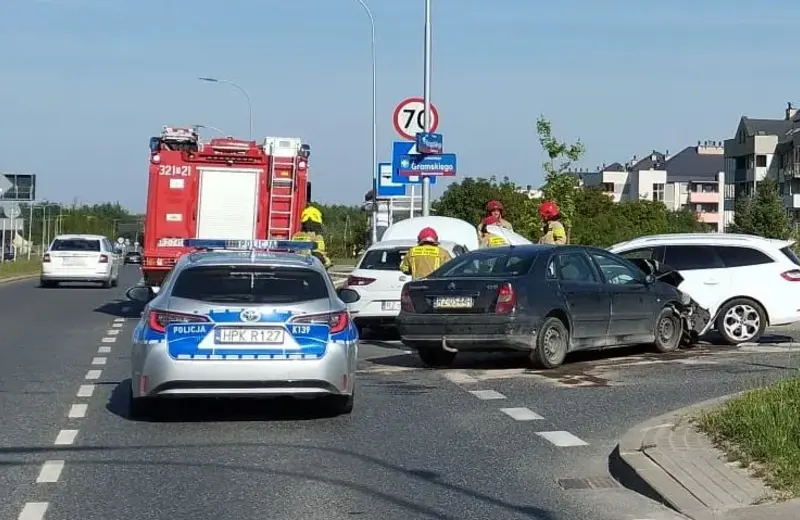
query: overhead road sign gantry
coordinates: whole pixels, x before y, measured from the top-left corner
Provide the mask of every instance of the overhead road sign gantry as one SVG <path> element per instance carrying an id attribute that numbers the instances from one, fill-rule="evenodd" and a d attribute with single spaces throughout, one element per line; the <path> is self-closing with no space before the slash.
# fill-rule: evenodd
<path id="1" fill-rule="evenodd" d="M 425 103 L 423 98 L 419 97 L 410 97 L 400 102 L 396 107 L 393 114 L 393 121 L 394 129 L 401 138 L 413 141 L 415 141 L 418 133 L 426 132 L 425 125 Z M 429 133 L 433 133 L 437 130 L 439 122 L 439 116 L 437 108 L 431 103 L 431 121 Z"/>

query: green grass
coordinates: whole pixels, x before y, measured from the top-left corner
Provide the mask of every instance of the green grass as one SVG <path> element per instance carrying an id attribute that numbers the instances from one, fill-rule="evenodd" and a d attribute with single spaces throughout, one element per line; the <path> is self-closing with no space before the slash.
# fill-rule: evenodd
<path id="1" fill-rule="evenodd" d="M 800 497 L 800 377 L 793 377 L 763 388 L 752 390 L 728 402 L 718 409 L 703 415 L 697 425 L 725 450 L 731 459 L 740 461 L 747 465 L 754 463 L 770 486 L 792 497 Z"/>
<path id="2" fill-rule="evenodd" d="M 331 258 L 333 265 L 338 266 L 354 266 L 357 260 L 357 258 Z"/>
<path id="3" fill-rule="evenodd" d="M 41 268 L 41 258 L 34 257 L 29 261 L 26 259 L 20 259 L 15 262 L 7 262 L 0 264 L 0 279 L 8 278 L 17 276 L 26 275 L 38 274 Z"/>

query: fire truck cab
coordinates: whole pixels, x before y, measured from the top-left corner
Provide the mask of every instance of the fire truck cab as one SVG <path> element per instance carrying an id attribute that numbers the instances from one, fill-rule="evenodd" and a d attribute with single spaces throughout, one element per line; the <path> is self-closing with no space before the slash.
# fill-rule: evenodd
<path id="1" fill-rule="evenodd" d="M 290 239 L 300 228 L 300 214 L 310 200 L 311 184 L 307 177 L 310 147 L 298 138 L 267 137 L 263 144 L 229 137 L 202 142 L 196 129 L 164 126 L 159 137 L 150 138 L 150 162 L 142 266 L 145 285 L 158 288 L 178 258 L 189 251 L 182 243 L 187 238 L 210 239 Z"/>

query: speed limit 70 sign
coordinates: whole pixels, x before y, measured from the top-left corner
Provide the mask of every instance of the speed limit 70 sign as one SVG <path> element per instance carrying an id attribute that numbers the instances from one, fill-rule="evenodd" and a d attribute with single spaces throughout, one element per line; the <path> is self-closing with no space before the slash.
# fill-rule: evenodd
<path id="1" fill-rule="evenodd" d="M 425 131 L 425 110 L 424 99 L 419 97 L 412 97 L 404 100 L 397 105 L 394 111 L 393 118 L 393 124 L 396 131 L 400 137 L 410 140 L 415 140 L 416 134 Z M 435 106 L 431 104 L 431 123 L 429 131 L 434 132 L 438 129 L 439 119 L 438 111 Z"/>

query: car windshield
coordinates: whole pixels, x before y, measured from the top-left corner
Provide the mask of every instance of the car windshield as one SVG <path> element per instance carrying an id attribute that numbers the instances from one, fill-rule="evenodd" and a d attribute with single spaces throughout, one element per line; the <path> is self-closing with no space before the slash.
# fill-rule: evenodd
<path id="1" fill-rule="evenodd" d="M 322 275 L 311 269 L 269 266 L 234 265 L 224 266 L 201 266 L 189 268 L 180 273 L 171 292 L 171 296 L 213 303 L 240 302 L 268 304 L 291 304 L 320 299 L 328 298 L 328 287 Z"/>
<path id="2" fill-rule="evenodd" d="M 72 252 L 101 252 L 100 241 L 95 239 L 56 239 L 52 244 L 49 251 Z"/>
<path id="3" fill-rule="evenodd" d="M 357 269 L 374 270 L 399 271 L 401 262 L 403 257 L 407 252 L 409 248 L 404 246 L 404 248 L 382 249 L 374 249 L 366 252 L 361 262 Z"/>
<path id="4" fill-rule="evenodd" d="M 483 250 L 461 256 L 447 264 L 428 277 L 432 278 L 469 277 L 512 277 L 527 274 L 537 256 L 530 254 L 514 254 L 507 251 L 490 252 Z"/>

